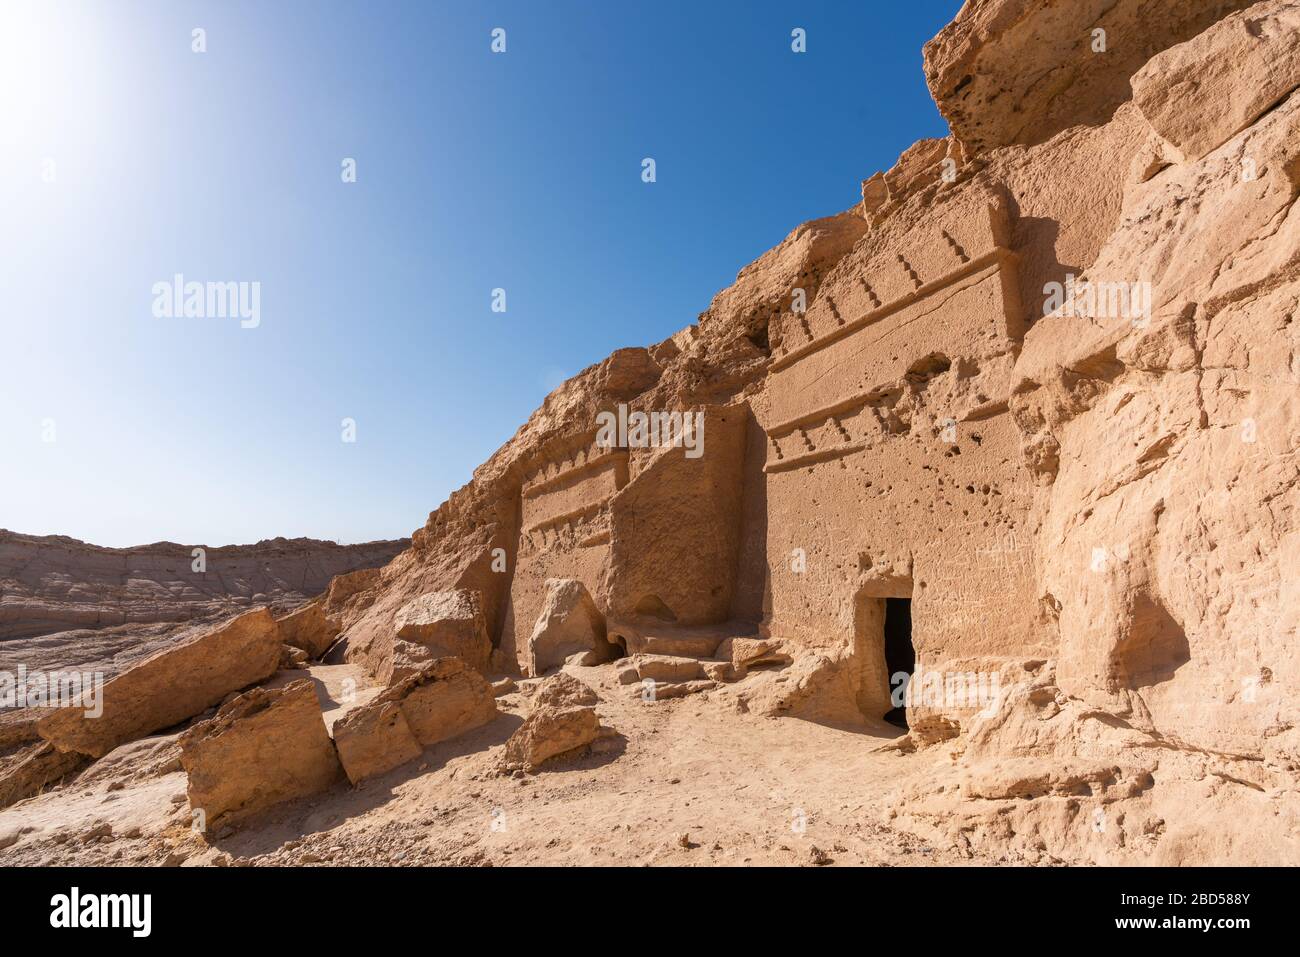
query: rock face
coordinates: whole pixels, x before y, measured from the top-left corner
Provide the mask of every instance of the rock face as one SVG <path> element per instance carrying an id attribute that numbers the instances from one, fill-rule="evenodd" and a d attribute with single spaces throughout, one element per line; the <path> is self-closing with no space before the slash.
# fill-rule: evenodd
<path id="1" fill-rule="evenodd" d="M 742 272 L 693 325 L 649 349 L 623 349 L 567 382 L 413 535 L 411 547 L 364 585 L 325 599 L 355 658 L 381 674 L 400 610 L 427 591 L 472 588 L 480 594 L 495 667 L 535 674 L 566 658 L 556 579 L 582 610 L 580 651 L 604 617 L 607 639 L 632 656 L 621 673 L 682 690 L 741 680 L 740 703 L 751 710 L 867 730 L 904 720 L 910 749 L 947 742 L 973 764 L 1014 756 L 1027 764 L 964 803 L 938 797 L 946 820 L 994 821 L 1023 790 L 1035 795 L 1015 809 L 1018 833 L 1036 833 L 1060 859 L 1104 860 L 1126 845 L 1151 858 L 1195 860 L 1196 834 L 1234 826 L 1232 807 L 1250 807 L 1272 821 L 1300 753 L 1296 688 L 1297 444 L 1300 250 L 1296 2 L 1236 0 L 972 0 L 925 50 L 927 80 L 953 134 L 916 143 L 893 168 L 868 177 L 852 210 L 804 225 Z M 1070 780 L 1044 777 L 1033 763 L 1104 771 L 1096 798 L 1134 808 L 1100 843 L 1060 825 Z M 681 442 L 602 441 L 602 422 L 634 415 L 702 414 L 702 453 Z M 1253 781 L 1205 804 L 1191 831 L 1163 840 L 1143 823 L 1179 813 L 1210 780 Z M 1267 842 L 1263 837 L 1234 850 L 1244 861 Z"/>
<path id="2" fill-rule="evenodd" d="M 132 548 L 104 548 L 62 536 L 31 536 L 0 530 L 0 649 L 8 650 L 8 640 L 86 628 L 97 629 L 126 624 L 177 622 L 227 615 L 261 605 L 293 604 L 324 591 L 333 577 L 355 569 L 383 565 L 409 544 L 403 539 L 346 546 L 309 539 L 273 539 L 250 545 L 205 548 L 203 571 L 195 571 L 193 546 L 164 542 Z"/>
<path id="3" fill-rule="evenodd" d="M 622 349 L 563 384 L 386 565 L 338 575 L 317 604 L 264 629 L 269 665 L 232 640 L 220 653 L 149 659 L 108 685 L 103 723 L 61 711 L 38 726 L 62 751 L 99 755 L 115 743 L 195 714 L 278 661 L 279 640 L 362 667 L 387 688 L 339 724 L 339 748 L 355 781 L 395 766 L 414 751 L 492 721 L 497 709 L 484 670 L 534 675 L 563 663 L 627 654 L 616 676 L 650 704 L 704 691 L 738 710 L 853 729 L 869 747 L 888 734 L 901 755 L 942 747 L 945 759 L 897 797 L 892 823 L 953 851 L 1042 862 L 1246 864 L 1300 856 L 1295 772 L 1300 763 L 1300 471 L 1300 34 L 1296 0 L 971 0 L 925 51 L 927 80 L 952 134 L 912 145 L 892 168 L 866 177 L 850 210 L 803 225 L 744 270 L 692 325 L 653 347 Z M 530 768 L 593 742 L 602 731 L 582 684 L 568 674 L 544 684 L 505 749 L 505 765 Z M 12 634 L 83 620 L 39 611 L 19 590 Z M 32 747 L 21 720 L 4 732 L 14 748 Z M 216 803 L 242 808 L 247 781 Z M 66 606 L 97 608 L 63 588 Z"/>
<path id="4" fill-rule="evenodd" d="M 527 644 L 528 673 L 537 676 L 577 655 L 579 664 L 594 665 L 609 660 L 615 655 L 615 648 L 607 641 L 605 620 L 581 581 L 568 579 L 551 579 L 546 582 L 545 602 Z"/>
<path id="5" fill-rule="evenodd" d="M 1013 144 L 1037 145 L 1072 125 L 1104 123 L 1129 96 L 1128 80 L 1153 54 L 1193 37 L 1230 12 L 1251 6 L 1250 0 L 1076 0 L 1066 4 L 1053 0 L 967 0 L 953 22 L 925 46 L 925 69 L 931 92 L 954 133 L 974 154 Z"/>
<path id="6" fill-rule="evenodd" d="M 276 689 L 255 688 L 222 706 L 216 716 L 193 727 L 180 737 L 181 762 L 188 775 L 189 807 L 205 814 L 208 829 L 248 818 L 276 804 L 322 791 L 341 779 L 341 767 L 322 719 L 318 699 L 310 681 L 303 679 Z"/>
<path id="7" fill-rule="evenodd" d="M 220 702 L 225 696 L 272 676 L 280 662 L 281 646 L 277 625 L 267 608 L 240 615 L 191 639 L 167 648 L 137 664 L 103 685 L 99 704 L 103 714 L 94 715 L 82 704 L 64 706 L 41 717 L 36 726 L 40 736 L 65 752 L 77 752 L 97 758 L 131 740 L 177 724 Z"/>
<path id="8" fill-rule="evenodd" d="M 1300 8 L 1291 0 L 1276 0 L 1257 4 L 1224 19 L 1187 42 L 1160 52 L 1131 78 L 1134 100 L 1152 129 L 1172 148 L 1171 158 L 1181 163 L 1201 159 L 1285 99 L 1300 83 L 1300 48 L 1294 40 L 1300 32 Z M 1186 109 L 1188 102 L 1199 103 L 1198 109 Z"/>

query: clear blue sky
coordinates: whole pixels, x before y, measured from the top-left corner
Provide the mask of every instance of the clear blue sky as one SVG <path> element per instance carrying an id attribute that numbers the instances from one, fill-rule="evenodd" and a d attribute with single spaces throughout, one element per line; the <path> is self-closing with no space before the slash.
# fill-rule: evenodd
<path id="1" fill-rule="evenodd" d="M 960 2 L 472 2 L 165 0 L 3 0 L 0 20 L 0 527 L 121 546 L 163 540 L 215 545 L 285 535 L 357 541 L 407 535 L 513 433 L 554 385 L 621 346 L 651 344 L 690 324 L 737 271 L 804 221 L 846 209 L 859 199 L 859 184 L 918 138 L 947 132 L 924 86 L 920 47 L 954 15 Z M 237 319 L 154 318 L 152 286 L 179 273 L 188 280 L 260 282 L 260 327 L 242 330 Z M 806 28 L 808 53 L 790 51 L 792 28 Z M 489 51 L 492 28 L 506 29 L 507 53 Z M 507 289 L 507 313 L 490 311 L 492 288 Z M 658 182 L 641 182 L 641 159 L 656 159 Z M 357 183 L 340 181 L 343 158 L 357 159 Z M 344 417 L 357 421 L 356 443 L 340 441 Z M 206 30 L 206 53 L 191 52 L 193 28 Z"/>

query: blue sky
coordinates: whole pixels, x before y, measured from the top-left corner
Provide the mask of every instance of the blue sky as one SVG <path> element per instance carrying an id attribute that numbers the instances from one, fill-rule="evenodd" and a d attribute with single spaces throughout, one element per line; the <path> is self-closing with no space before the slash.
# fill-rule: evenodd
<path id="1" fill-rule="evenodd" d="M 914 140 L 947 132 L 924 86 L 920 47 L 956 13 L 960 0 L 909 3 L 701 2 L 240 2 L 4 0 L 0 27 L 0 527 L 122 546 L 164 540 L 214 545 L 301 534 L 350 542 L 407 535 L 527 418 L 554 385 L 623 345 L 649 345 L 690 324 L 737 272 L 801 222 L 851 207 L 862 179 L 889 165 Z M 242 329 L 237 318 L 155 318 L 152 287 L 180 272 L 187 280 L 260 283 L 260 326 Z M 657 183 L 641 182 L 642 158 L 656 159 Z M 793 28 L 807 30 L 807 53 L 790 51 Z M 491 53 L 491 30 L 506 29 L 506 53 Z M 491 290 L 505 288 L 507 312 L 491 312 Z M 342 183 L 341 162 L 354 157 L 358 181 Z M 356 442 L 341 441 L 343 418 L 356 421 Z M 192 52 L 194 28 L 206 31 L 206 53 Z"/>

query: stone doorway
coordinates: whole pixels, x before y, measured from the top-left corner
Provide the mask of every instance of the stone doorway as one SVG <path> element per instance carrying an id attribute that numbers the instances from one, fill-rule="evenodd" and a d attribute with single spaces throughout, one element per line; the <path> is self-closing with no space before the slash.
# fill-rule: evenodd
<path id="1" fill-rule="evenodd" d="M 859 710 L 869 718 L 882 719 L 899 728 L 907 729 L 905 707 L 896 707 L 891 697 L 896 688 L 905 689 L 905 683 L 894 681 L 894 675 L 901 673 L 910 679 L 915 669 L 916 656 L 912 633 L 910 585 L 895 581 L 886 585 L 875 583 L 859 592 L 855 600 L 854 617 L 854 658 L 857 664 L 857 689 Z"/>
<path id="2" fill-rule="evenodd" d="M 884 721 L 904 729 L 908 728 L 906 701 L 904 697 L 908 682 L 915 671 L 916 655 L 912 639 L 911 598 L 889 598 L 884 600 L 883 638 L 885 663 L 892 695 L 891 706 L 896 701 L 903 701 L 902 707 L 892 707 L 884 716 Z"/>

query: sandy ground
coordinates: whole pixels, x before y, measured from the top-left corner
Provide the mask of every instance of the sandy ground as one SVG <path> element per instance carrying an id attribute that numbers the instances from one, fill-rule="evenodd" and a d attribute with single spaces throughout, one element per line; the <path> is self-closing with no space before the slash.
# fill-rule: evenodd
<path id="1" fill-rule="evenodd" d="M 494 723 L 427 750 L 421 759 L 354 789 L 344 784 L 311 799 L 283 805 L 255 824 L 204 839 L 191 830 L 184 775 L 174 764 L 174 736 L 145 739 L 98 773 L 0 812 L 0 864 L 161 864 L 274 865 L 278 864 L 405 865 L 893 865 L 994 863 L 933 846 L 889 824 L 890 795 L 947 760 L 935 754 L 902 755 L 885 747 L 897 731 L 882 724 L 875 733 L 834 729 L 799 720 L 758 717 L 738 710 L 731 686 L 676 700 L 648 702 L 614 680 L 614 666 L 569 670 L 599 692 L 602 723 L 618 732 L 579 756 L 558 758 L 534 774 L 498 775 L 493 769 L 504 742 L 526 714 L 529 701 L 520 691 L 498 699 L 503 712 Z M 325 702 L 337 692 L 340 673 L 316 672 Z"/>

